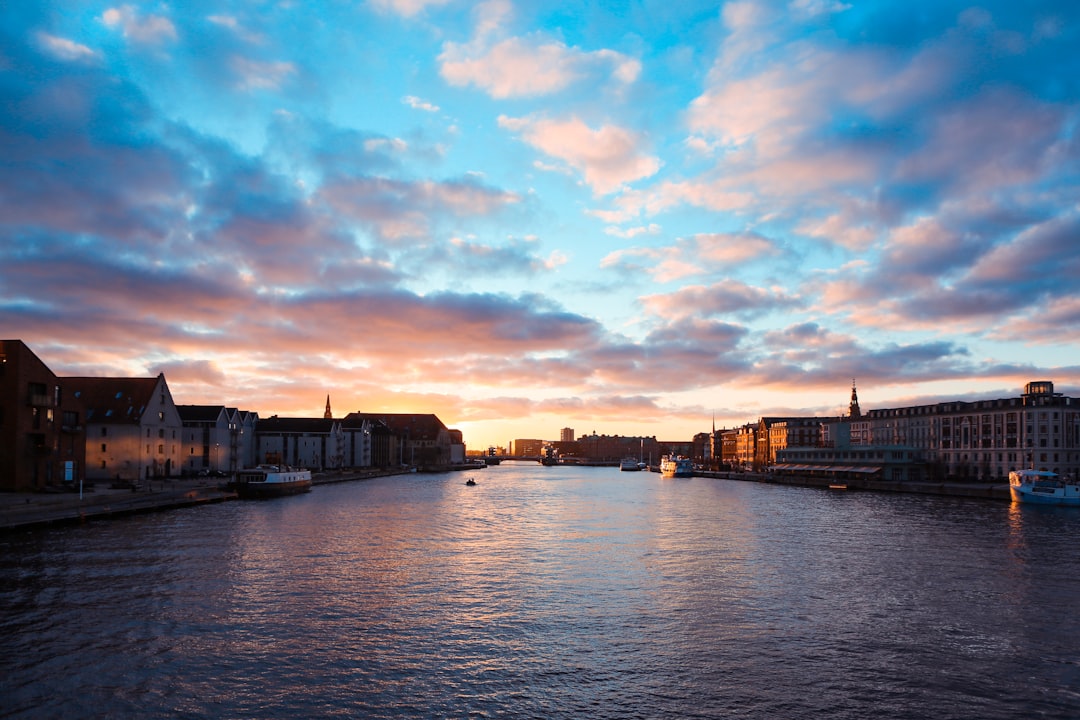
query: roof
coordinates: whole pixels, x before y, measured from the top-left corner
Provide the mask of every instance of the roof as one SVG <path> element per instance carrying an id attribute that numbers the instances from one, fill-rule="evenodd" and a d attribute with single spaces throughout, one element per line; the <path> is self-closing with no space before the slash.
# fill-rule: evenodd
<path id="1" fill-rule="evenodd" d="M 217 421 L 225 406 L 215 405 L 177 405 L 177 409 L 183 423 L 213 423 Z"/>
<path id="2" fill-rule="evenodd" d="M 162 375 L 154 378 L 64 377 L 63 381 L 65 388 L 77 398 L 84 405 L 86 422 L 98 424 L 139 424 L 153 397 L 154 392 Z"/>
<path id="3" fill-rule="evenodd" d="M 270 416 L 272 417 L 258 419 L 256 426 L 257 433 L 291 433 L 328 434 L 332 432 L 335 426 L 339 421 L 332 419 L 320 418 L 286 417 Z"/>
<path id="4" fill-rule="evenodd" d="M 399 414 L 354 412 L 346 416 L 342 421 L 343 428 L 357 428 L 366 420 L 373 423 L 382 422 L 392 431 L 399 436 L 408 435 L 411 440 L 437 440 L 441 432 L 447 431 L 446 427 L 435 414 Z"/>

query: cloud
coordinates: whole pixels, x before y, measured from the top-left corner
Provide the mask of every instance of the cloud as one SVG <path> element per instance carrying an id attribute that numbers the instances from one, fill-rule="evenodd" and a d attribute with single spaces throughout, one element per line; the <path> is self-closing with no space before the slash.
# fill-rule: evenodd
<path id="1" fill-rule="evenodd" d="M 560 159 L 579 171 L 597 194 L 609 194 L 627 183 L 652 176 L 660 169 L 660 160 L 641 151 L 645 140 L 633 131 L 614 125 L 604 125 L 594 130 L 577 118 L 559 121 L 541 118 L 514 118 L 500 115 L 499 126 L 514 132 L 520 132 L 525 141 L 548 155 Z"/>
<path id="2" fill-rule="evenodd" d="M 87 62 L 95 62 L 101 59 L 101 54 L 85 45 L 60 37 L 43 32 L 37 32 L 37 39 L 39 46 L 46 52 L 55 58 L 62 61 Z"/>
<path id="3" fill-rule="evenodd" d="M 151 15 L 141 16 L 136 8 L 131 5 L 125 5 L 120 7 L 107 9 L 101 16 L 101 20 L 107 27 L 120 29 L 124 37 L 140 44 L 149 45 L 158 45 L 165 41 L 175 41 L 177 37 L 176 29 L 173 23 L 169 18 L 159 15 Z"/>
<path id="4" fill-rule="evenodd" d="M 754 233 L 729 234 L 719 233 L 705 233 L 686 238 L 681 238 L 674 245 L 654 248 L 641 247 L 620 249 L 608 254 L 601 262 L 601 267 L 615 269 L 627 273 L 648 272 L 656 282 L 670 282 L 697 275 L 711 275 L 719 273 L 729 273 L 737 267 L 759 259 L 778 255 L 779 251 L 771 240 Z"/>
<path id="5" fill-rule="evenodd" d="M 691 317 L 734 316 L 747 318 L 759 316 L 772 311 L 798 309 L 803 301 L 779 288 L 766 289 L 751 286 L 736 280 L 726 280 L 709 286 L 693 285 L 683 287 L 671 293 L 643 296 L 640 300 L 646 311 L 651 314 L 668 319 L 681 319 Z"/>
<path id="6" fill-rule="evenodd" d="M 485 186 L 470 178 L 442 182 L 426 181 L 402 181 L 379 177 L 355 177 L 329 180 L 319 191 L 319 199 L 337 213 L 362 223 L 382 239 L 393 242 L 428 237 L 439 216 L 467 217 L 491 215 L 519 202 L 520 198 L 516 194 Z"/>
<path id="7" fill-rule="evenodd" d="M 293 63 L 285 61 L 260 61 L 235 55 L 229 59 L 229 66 L 236 80 L 236 86 L 240 89 L 247 91 L 280 89 L 284 83 L 297 74 L 297 68 Z"/>
<path id="8" fill-rule="evenodd" d="M 422 100 L 417 97 L 409 95 L 402 98 L 402 102 L 412 108 L 432 113 L 436 113 L 441 110 L 438 106 Z"/>
<path id="9" fill-rule="evenodd" d="M 425 11 L 430 7 L 438 7 L 447 4 L 451 0 L 371 0 L 372 6 L 382 11 L 392 12 L 407 18 L 411 18 Z"/>
<path id="10" fill-rule="evenodd" d="M 558 41 L 545 41 L 536 37 L 522 38 L 507 38 L 490 46 L 476 47 L 476 43 L 464 45 L 448 42 L 439 58 L 441 75 L 450 84 L 456 86 L 475 85 L 497 99 L 548 95 L 561 91 L 603 69 L 610 69 L 610 76 L 623 85 L 635 82 L 641 70 L 640 62 L 610 50 L 604 50 L 588 53 L 569 47 Z"/>

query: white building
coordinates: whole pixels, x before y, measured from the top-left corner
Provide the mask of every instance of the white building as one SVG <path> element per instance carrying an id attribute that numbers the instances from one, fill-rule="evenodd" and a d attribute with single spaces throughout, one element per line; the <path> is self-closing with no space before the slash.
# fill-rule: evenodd
<path id="1" fill-rule="evenodd" d="M 162 373 L 155 378 L 121 378 L 73 377 L 64 379 L 64 384 L 84 406 L 86 431 L 86 476 L 88 480 L 120 480 L 139 484 L 152 479 L 179 475 L 181 465 L 182 421 Z"/>

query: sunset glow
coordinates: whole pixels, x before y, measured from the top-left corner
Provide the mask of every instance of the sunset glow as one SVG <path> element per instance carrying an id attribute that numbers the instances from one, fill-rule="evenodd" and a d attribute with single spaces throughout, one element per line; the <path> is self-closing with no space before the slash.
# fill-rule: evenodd
<path id="1" fill-rule="evenodd" d="M 627 3 L 398 0 L 340 3 L 53 3 L 11 3 L 0 31 L 0 337 L 23 340 L 56 375 L 165 376 L 177 404 L 220 404 L 270 414 L 321 417 L 327 394 L 338 418 L 352 411 L 436 414 L 474 450 L 520 437 L 557 439 L 559 429 L 674 439 L 771 415 L 841 414 L 855 378 L 863 409 L 1019 395 L 1027 380 L 1052 380 L 1058 393 L 1080 395 L 1080 6 L 1073 2 L 651 2 Z"/>

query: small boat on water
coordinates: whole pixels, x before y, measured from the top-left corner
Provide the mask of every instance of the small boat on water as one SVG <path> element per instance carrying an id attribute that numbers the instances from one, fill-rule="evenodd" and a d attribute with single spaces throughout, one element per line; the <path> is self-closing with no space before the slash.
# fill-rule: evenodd
<path id="1" fill-rule="evenodd" d="M 241 470 L 237 473 L 237 480 L 230 484 L 241 498 L 263 499 L 310 492 L 312 485 L 312 478 L 310 470 L 295 468 L 285 465 L 271 465 L 267 464 Z"/>
<path id="2" fill-rule="evenodd" d="M 477 484 L 475 480 L 471 477 L 466 480 L 465 485 L 470 486 L 474 486 Z"/>
<path id="3" fill-rule="evenodd" d="M 640 471 L 641 467 L 637 459 L 628 457 L 621 460 L 619 466 L 621 471 Z"/>
<path id="4" fill-rule="evenodd" d="M 1027 470 L 1011 471 L 1009 476 L 1011 497 L 1015 501 L 1021 503 L 1080 506 L 1080 483 L 1064 481 L 1055 473 L 1047 471 Z"/>
<path id="5" fill-rule="evenodd" d="M 662 457 L 660 466 L 661 476 L 665 478 L 688 478 L 693 476 L 693 465 L 691 459 L 680 455 L 666 455 Z"/>

